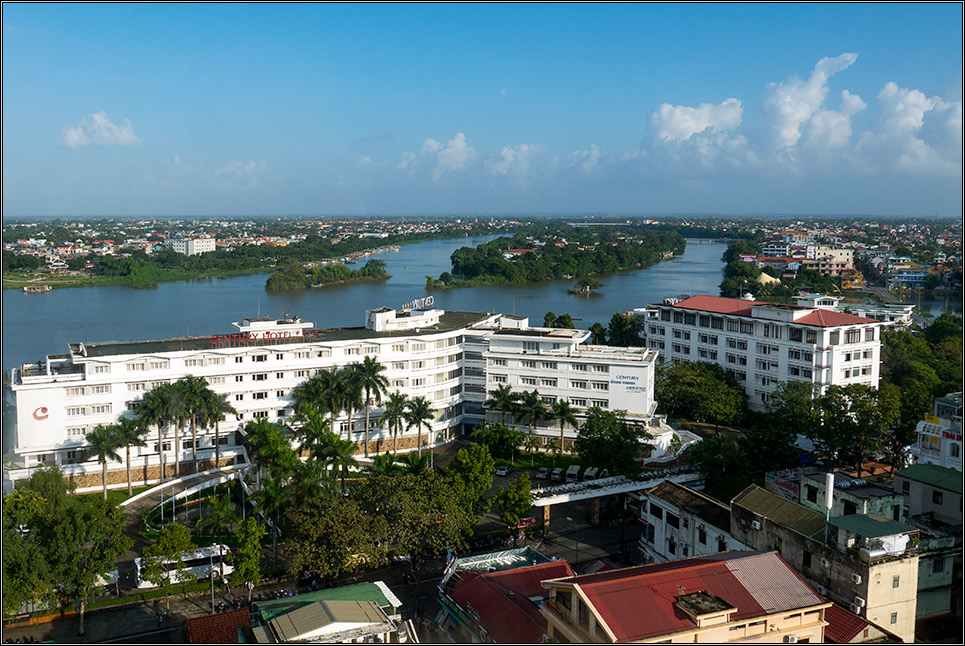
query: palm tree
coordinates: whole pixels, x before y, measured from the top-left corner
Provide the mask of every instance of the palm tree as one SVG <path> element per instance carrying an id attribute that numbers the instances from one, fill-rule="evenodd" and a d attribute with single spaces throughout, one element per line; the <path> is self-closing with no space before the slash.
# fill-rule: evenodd
<path id="1" fill-rule="evenodd" d="M 228 495 L 220 497 L 215 497 L 210 500 L 209 512 L 207 516 L 198 520 L 196 526 L 199 530 L 210 531 L 218 537 L 219 547 L 219 552 L 222 561 L 224 560 L 223 549 L 224 535 L 232 532 L 237 527 L 241 520 L 236 511 L 234 503 Z M 214 578 L 214 572 L 210 575 Z"/>
<path id="2" fill-rule="evenodd" d="M 513 392 L 511 386 L 504 384 L 498 386 L 495 390 L 489 391 L 490 397 L 484 402 L 485 407 L 500 411 L 502 414 L 502 423 L 505 424 L 507 414 L 516 412 L 520 394 Z"/>
<path id="3" fill-rule="evenodd" d="M 126 450 L 126 465 L 128 492 L 128 496 L 132 496 L 132 488 L 130 462 L 130 451 L 132 447 L 140 447 L 147 446 L 144 437 L 148 430 L 139 419 L 121 416 L 116 424 L 109 427 L 115 433 L 120 446 L 124 446 Z"/>
<path id="4" fill-rule="evenodd" d="M 292 419 L 299 424 L 296 434 L 299 439 L 301 448 L 313 455 L 318 447 L 329 442 L 328 436 L 333 436 L 328 422 L 319 411 L 304 403 Z"/>
<path id="5" fill-rule="evenodd" d="M 339 382 L 339 388 L 341 408 L 346 411 L 348 419 L 348 427 L 347 440 L 353 441 L 353 410 L 356 410 L 362 406 L 362 389 L 360 384 L 358 368 L 359 364 L 350 364 L 336 371 Z"/>
<path id="6" fill-rule="evenodd" d="M 524 441 L 524 446 L 530 455 L 531 459 L 531 467 L 534 466 L 534 451 L 540 448 L 541 444 L 540 439 L 532 435 L 527 437 Z"/>
<path id="7" fill-rule="evenodd" d="M 397 454 L 397 437 L 403 423 L 406 423 L 406 417 L 408 402 L 407 396 L 399 391 L 389 394 L 380 423 L 387 425 L 392 432 L 393 438 L 393 454 Z"/>
<path id="8" fill-rule="evenodd" d="M 183 395 L 186 411 L 190 418 L 192 439 L 192 458 L 194 465 L 194 472 L 198 473 L 197 442 L 197 426 L 199 419 L 202 415 L 207 404 L 206 394 L 209 390 L 206 379 L 188 375 L 175 383 Z"/>
<path id="9" fill-rule="evenodd" d="M 136 410 L 136 416 L 145 427 L 155 424 L 158 434 L 158 447 L 160 466 L 160 485 L 165 482 L 165 467 L 163 443 L 163 427 L 169 421 L 165 404 L 164 391 L 165 386 L 163 385 L 146 392 Z"/>
<path id="10" fill-rule="evenodd" d="M 110 428 L 99 425 L 87 434 L 86 439 L 89 445 L 84 451 L 82 459 L 87 460 L 95 456 L 102 466 L 102 479 L 104 500 L 107 501 L 107 494 L 106 477 L 108 460 L 121 461 L 120 457 L 115 450 L 121 446 L 117 433 Z"/>
<path id="11" fill-rule="evenodd" d="M 537 390 L 532 391 L 527 391 L 523 393 L 518 407 L 520 419 L 528 422 L 530 436 L 534 434 L 536 426 L 541 418 L 547 417 L 547 408 Z"/>
<path id="12" fill-rule="evenodd" d="M 402 456 L 399 460 L 402 472 L 408 474 L 416 475 L 431 468 L 430 455 L 423 456 L 409 453 Z"/>
<path id="13" fill-rule="evenodd" d="M 365 419 L 364 456 L 368 459 L 368 454 L 370 419 L 370 408 L 372 403 L 381 403 L 382 397 L 387 392 L 389 385 L 387 378 L 381 374 L 386 368 L 372 356 L 366 356 L 362 363 L 358 365 L 357 371 L 358 383 L 364 393 Z"/>
<path id="14" fill-rule="evenodd" d="M 372 463 L 371 469 L 373 474 L 378 475 L 396 475 L 402 472 L 402 466 L 396 462 L 396 457 L 388 453 L 384 453 L 375 457 Z"/>
<path id="15" fill-rule="evenodd" d="M 434 418 L 434 414 L 429 401 L 423 395 L 410 400 L 407 404 L 407 411 L 406 415 L 407 427 L 417 426 L 418 436 L 417 441 L 418 453 L 421 457 L 422 442 L 421 444 L 423 424 L 429 425 Z"/>
<path id="16" fill-rule="evenodd" d="M 567 424 L 573 427 L 577 427 L 576 410 L 567 400 L 559 399 L 553 403 L 550 410 L 549 417 L 554 420 L 559 421 L 561 430 L 560 437 L 559 450 L 562 451 L 564 447 L 564 429 Z"/>
<path id="17" fill-rule="evenodd" d="M 295 410 L 300 411 L 305 404 L 319 411 L 328 411 L 331 415 L 330 429 L 334 432 L 336 427 L 335 422 L 336 417 L 341 408 L 341 395 L 339 379 L 336 370 L 322 370 L 297 386 L 292 392 Z"/>
<path id="18" fill-rule="evenodd" d="M 357 466 L 357 462 L 353 457 L 358 448 L 356 444 L 350 440 L 337 439 L 328 454 L 328 460 L 333 469 L 333 473 L 340 471 L 341 485 L 342 494 L 346 492 L 345 484 L 345 479 L 347 471 L 350 467 Z"/>
<path id="19" fill-rule="evenodd" d="M 262 514 L 267 518 L 271 518 L 273 547 L 274 570 L 278 571 L 278 557 L 277 540 L 279 529 L 279 513 L 289 502 L 291 490 L 285 486 L 282 477 L 269 475 L 263 479 L 260 490 L 252 495 L 256 513 Z"/>
<path id="20" fill-rule="evenodd" d="M 227 394 L 221 394 L 214 392 L 209 388 L 204 391 L 203 398 L 203 405 L 199 414 L 199 423 L 203 426 L 209 428 L 213 421 L 215 428 L 215 468 L 220 467 L 220 424 L 226 415 L 233 414 L 237 414 L 236 409 L 229 403 Z"/>
<path id="21" fill-rule="evenodd" d="M 246 443 L 248 447 L 249 456 L 260 472 L 266 467 L 277 475 L 286 477 L 292 473 L 297 465 L 298 459 L 284 430 L 266 419 L 262 418 L 248 422 L 244 429 Z"/>
<path id="22" fill-rule="evenodd" d="M 175 472 L 175 478 L 180 476 L 180 459 L 181 455 L 180 436 L 180 430 L 188 416 L 186 395 L 179 381 L 171 384 L 161 385 L 161 396 L 164 403 L 165 416 L 168 421 L 173 422 L 174 426 Z"/>

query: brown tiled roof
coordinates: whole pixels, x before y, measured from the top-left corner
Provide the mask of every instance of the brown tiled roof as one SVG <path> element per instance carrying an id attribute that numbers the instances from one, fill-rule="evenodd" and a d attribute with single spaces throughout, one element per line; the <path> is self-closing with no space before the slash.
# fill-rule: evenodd
<path id="1" fill-rule="evenodd" d="M 235 610 L 188 619 L 186 623 L 189 643 L 238 643 L 238 629 L 252 625 L 248 607 Z"/>

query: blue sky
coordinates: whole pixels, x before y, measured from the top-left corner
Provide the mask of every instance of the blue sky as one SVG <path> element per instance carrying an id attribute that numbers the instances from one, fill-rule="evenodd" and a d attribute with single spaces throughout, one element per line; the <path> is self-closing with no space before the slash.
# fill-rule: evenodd
<path id="1" fill-rule="evenodd" d="M 3 215 L 274 215 L 616 212 L 620 213 L 787 213 L 954 216 L 962 210 L 962 5 L 950 4 L 687 4 L 535 5 L 3 4 Z"/>

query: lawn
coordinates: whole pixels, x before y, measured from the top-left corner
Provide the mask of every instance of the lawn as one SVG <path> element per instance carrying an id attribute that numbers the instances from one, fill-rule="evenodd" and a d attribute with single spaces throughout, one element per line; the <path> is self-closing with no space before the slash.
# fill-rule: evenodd
<path id="1" fill-rule="evenodd" d="M 113 501 L 119 504 L 129 498 L 126 488 L 122 489 L 108 490 L 107 495 L 108 499 Z M 76 494 L 81 498 L 103 498 L 103 490 L 82 494 Z M 151 486 L 143 486 L 133 488 L 133 495 L 136 495 L 151 488 Z"/>

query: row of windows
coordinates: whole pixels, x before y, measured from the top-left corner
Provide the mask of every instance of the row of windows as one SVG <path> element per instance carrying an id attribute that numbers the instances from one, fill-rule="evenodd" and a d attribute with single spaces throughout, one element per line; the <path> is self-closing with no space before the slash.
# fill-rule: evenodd
<path id="1" fill-rule="evenodd" d="M 609 365 L 579 363 L 567 364 L 563 363 L 564 369 L 568 365 L 571 371 L 586 372 L 609 373 Z M 524 368 L 533 369 L 556 370 L 560 369 L 560 364 L 555 361 L 541 361 L 525 359 L 520 361 L 520 367 Z M 506 367 L 508 364 L 506 358 L 489 358 L 489 366 L 494 367 Z"/>
<path id="2" fill-rule="evenodd" d="M 99 404 L 87 406 L 72 406 L 66 408 L 66 416 L 71 417 L 76 417 L 88 415 L 107 414 L 112 412 L 112 405 L 108 403 L 106 404 Z"/>
<path id="3" fill-rule="evenodd" d="M 111 393 L 111 385 L 107 384 L 97 385 L 85 387 L 70 387 L 66 389 L 66 396 L 70 397 L 97 394 L 107 394 Z"/>

